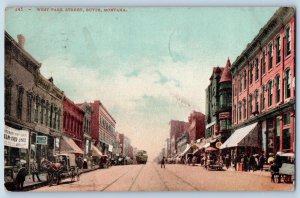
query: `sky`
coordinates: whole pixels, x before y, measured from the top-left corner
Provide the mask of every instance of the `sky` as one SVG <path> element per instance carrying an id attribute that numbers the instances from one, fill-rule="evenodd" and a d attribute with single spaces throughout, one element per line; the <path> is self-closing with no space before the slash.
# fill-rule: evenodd
<path id="1" fill-rule="evenodd" d="M 56 85 L 63 91 L 67 97 L 77 103 L 100 100 L 116 121 L 116 129 L 119 133 L 123 133 L 130 138 L 133 146 L 147 151 L 150 158 L 156 157 L 165 143 L 165 139 L 169 137 L 169 123 L 171 119 L 187 121 L 189 115 L 193 110 L 205 113 L 205 88 L 209 85 L 212 68 L 216 66 L 224 67 L 228 57 L 232 63 L 275 12 L 278 7 L 211 7 L 169 8 L 126 8 L 126 12 L 89 12 L 84 9 L 80 12 L 62 11 L 39 11 L 35 8 L 25 8 L 21 11 L 12 8 L 6 9 L 5 18 L 5 29 L 15 40 L 18 34 L 22 34 L 26 37 L 25 50 L 41 63 L 41 73 L 46 77 L 52 76 Z"/>

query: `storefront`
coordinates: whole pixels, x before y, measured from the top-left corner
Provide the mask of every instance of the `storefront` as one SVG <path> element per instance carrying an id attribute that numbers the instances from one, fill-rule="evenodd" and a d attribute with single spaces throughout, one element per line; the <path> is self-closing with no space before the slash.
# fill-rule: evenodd
<path id="1" fill-rule="evenodd" d="M 5 166 L 20 166 L 24 164 L 28 167 L 29 163 L 28 155 L 29 141 L 29 130 L 16 129 L 5 125 L 4 136 L 4 162 Z"/>

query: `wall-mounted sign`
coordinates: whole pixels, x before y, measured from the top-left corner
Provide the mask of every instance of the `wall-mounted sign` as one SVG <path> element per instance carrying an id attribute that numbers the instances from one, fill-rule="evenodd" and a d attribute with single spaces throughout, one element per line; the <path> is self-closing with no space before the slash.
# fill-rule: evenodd
<path id="1" fill-rule="evenodd" d="M 4 145 L 6 146 L 19 148 L 28 149 L 29 143 L 29 132 L 26 130 L 19 130 L 6 126 L 5 125 L 4 136 Z"/>
<path id="2" fill-rule="evenodd" d="M 48 137 L 46 136 L 36 136 L 36 144 L 45 145 L 49 144 L 48 143 Z"/>

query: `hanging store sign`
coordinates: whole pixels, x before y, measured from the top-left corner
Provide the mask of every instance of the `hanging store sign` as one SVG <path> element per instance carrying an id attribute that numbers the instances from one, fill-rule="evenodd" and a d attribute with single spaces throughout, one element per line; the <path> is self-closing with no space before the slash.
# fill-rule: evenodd
<path id="1" fill-rule="evenodd" d="M 216 148 L 220 148 L 222 145 L 222 143 L 220 142 L 218 142 L 215 144 Z"/>
<path id="2" fill-rule="evenodd" d="M 113 146 L 111 145 L 109 145 L 108 150 L 110 152 L 112 152 Z"/>
<path id="3" fill-rule="evenodd" d="M 28 149 L 29 143 L 29 131 L 25 130 L 19 130 L 6 126 L 5 125 L 4 136 L 4 145 L 6 146 L 18 148 Z"/>
<path id="4" fill-rule="evenodd" d="M 48 143 L 48 137 L 46 136 L 36 136 L 36 144 L 45 145 L 49 144 Z"/>

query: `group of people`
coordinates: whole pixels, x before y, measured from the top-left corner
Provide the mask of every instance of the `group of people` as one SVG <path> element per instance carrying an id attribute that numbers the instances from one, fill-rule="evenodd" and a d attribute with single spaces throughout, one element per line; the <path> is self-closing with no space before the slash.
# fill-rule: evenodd
<path id="1" fill-rule="evenodd" d="M 234 166 L 235 170 L 237 170 L 240 168 L 237 166 L 242 166 L 242 168 L 241 169 L 246 172 L 252 170 L 253 172 L 259 170 L 263 170 L 266 159 L 265 159 L 264 155 L 260 154 L 261 155 L 255 154 L 251 155 L 242 153 L 243 154 L 241 154 L 237 156 L 233 156 L 233 159 L 231 160 Z"/>

